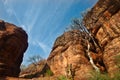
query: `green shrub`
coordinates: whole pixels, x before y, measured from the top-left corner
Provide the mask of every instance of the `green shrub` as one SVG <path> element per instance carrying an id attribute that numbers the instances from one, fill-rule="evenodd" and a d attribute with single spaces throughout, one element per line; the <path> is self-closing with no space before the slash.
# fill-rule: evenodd
<path id="1" fill-rule="evenodd" d="M 47 69 L 45 75 L 46 76 L 52 76 L 53 74 L 53 72 L 49 69 Z"/>
<path id="2" fill-rule="evenodd" d="M 119 69 L 120 69 L 120 55 L 116 55 L 118 56 L 115 56 L 115 61 Z M 118 54 L 120 54 L 119 52 Z"/>
<path id="3" fill-rule="evenodd" d="M 58 77 L 58 80 L 69 80 L 64 76 L 62 75 Z"/>
<path id="4" fill-rule="evenodd" d="M 116 72 L 116 75 L 115 73 L 113 78 L 112 78 L 107 74 L 109 73 L 100 74 L 102 73 L 92 72 L 92 77 L 88 80 L 120 80 L 120 72 Z"/>
<path id="5" fill-rule="evenodd" d="M 120 80 L 120 72 L 118 70 L 118 73 L 117 71 L 115 75 L 114 73 L 114 77 L 110 79 L 113 80 Z"/>
<path id="6" fill-rule="evenodd" d="M 92 76 L 89 80 L 111 80 L 107 73 L 102 74 L 97 72 L 92 72 L 92 74 L 91 72 Z"/>

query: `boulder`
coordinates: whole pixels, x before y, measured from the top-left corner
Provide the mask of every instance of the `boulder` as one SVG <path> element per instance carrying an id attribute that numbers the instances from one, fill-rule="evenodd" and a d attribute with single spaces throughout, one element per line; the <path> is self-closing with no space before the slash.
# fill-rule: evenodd
<path id="1" fill-rule="evenodd" d="M 20 69 L 20 65 L 23 59 L 23 55 L 26 50 L 28 46 L 28 41 L 27 43 L 28 37 L 26 33 L 23 29 L 18 27 L 13 24 L 5 22 L 1 20 L 0 21 L 0 76 L 12 76 L 17 77 L 19 75 Z"/>

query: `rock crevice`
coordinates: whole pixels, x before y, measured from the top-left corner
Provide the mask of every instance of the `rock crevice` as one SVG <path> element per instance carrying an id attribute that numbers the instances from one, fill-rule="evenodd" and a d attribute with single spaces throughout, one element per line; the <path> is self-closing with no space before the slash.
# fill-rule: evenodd
<path id="1" fill-rule="evenodd" d="M 84 20 L 85 26 L 86 26 L 88 30 L 90 30 L 92 34 L 93 34 L 95 38 L 101 46 L 103 50 L 103 61 L 107 70 L 107 72 L 112 76 L 115 72 L 116 74 L 116 70 L 120 70 L 116 67 L 118 66 L 115 64 L 116 59 L 115 56 L 118 56 L 120 51 L 120 46 L 119 48 L 120 43 L 120 39 L 119 41 L 120 35 L 120 1 L 118 0 L 107 0 L 101 1 L 103 0 L 99 0 L 98 2 L 85 17 Z M 92 18 L 96 17 L 95 18 L 95 19 Z"/>
<path id="2" fill-rule="evenodd" d="M 96 4 L 86 15 L 83 20 L 83 22 L 86 27 L 94 39 L 97 45 L 97 47 L 92 40 L 87 41 L 90 45 L 89 53 L 93 60 L 95 64 L 100 70 L 102 72 L 107 72 L 109 73 L 111 77 L 115 74 L 117 70 L 119 70 L 116 63 L 116 58 L 114 57 L 120 56 L 120 15 L 120 0 L 99 0 Z M 92 65 L 90 63 L 90 59 L 87 53 L 87 44 L 85 36 L 86 36 L 84 32 L 76 31 L 78 30 L 72 30 L 74 31 L 70 31 L 66 32 L 61 36 L 57 38 L 54 45 L 49 57 L 48 58 L 48 64 L 55 75 L 67 75 L 66 68 L 67 70 L 68 65 L 71 65 L 71 71 L 75 72 L 74 73 L 74 79 L 77 80 L 85 80 L 92 75 L 88 73 L 93 70 L 94 70 Z"/>

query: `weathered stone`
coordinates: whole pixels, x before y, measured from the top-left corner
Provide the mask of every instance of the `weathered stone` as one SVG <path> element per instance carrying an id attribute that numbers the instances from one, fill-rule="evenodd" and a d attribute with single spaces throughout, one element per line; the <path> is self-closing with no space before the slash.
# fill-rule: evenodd
<path id="1" fill-rule="evenodd" d="M 19 28 L 16 26 L 12 24 L 2 21 L 0 21 L 0 76 L 18 76 L 20 71 L 20 65 L 22 61 L 23 57 L 23 55 L 28 46 L 27 39 L 28 38 L 26 32 L 20 28 Z"/>
<path id="2" fill-rule="evenodd" d="M 97 67 L 102 71 L 107 71 L 112 76 L 115 72 L 119 70 L 118 64 L 116 62 L 116 58 L 114 57 L 120 56 L 120 15 L 120 1 L 118 0 L 99 0 L 97 4 L 91 9 L 84 18 L 84 23 L 87 28 L 92 34 L 93 38 L 95 38 L 96 43 L 98 44 L 98 48 L 92 43 L 94 42 L 88 42 L 92 45 L 89 46 L 91 47 L 90 52 L 94 62 Z M 82 33 L 78 31 L 68 31 L 70 32 L 65 32 L 62 36 L 58 37 L 50 54 L 47 61 L 51 69 L 55 75 L 68 75 L 67 69 L 71 69 L 71 73 L 74 77 L 75 80 L 85 80 L 86 78 L 86 77 L 90 76 L 89 72 L 94 69 L 93 68 L 91 64 L 90 65 L 89 59 L 86 54 L 87 46 L 87 42 L 86 44 L 84 36 L 85 37 L 84 33 Z"/>
<path id="3" fill-rule="evenodd" d="M 91 31 L 94 36 L 103 50 L 103 60 L 105 64 L 107 70 L 112 77 L 112 74 L 117 73 L 115 72 L 119 70 L 117 69 L 119 69 L 117 65 L 119 65 L 114 62 L 116 62 L 116 58 L 114 57 L 119 56 L 120 56 L 120 45 L 119 47 L 120 43 L 120 0 L 99 0 L 97 4 L 92 8 L 90 12 L 88 12 L 88 13 L 84 19 L 85 26 L 90 30 L 88 31 Z"/>
<path id="4" fill-rule="evenodd" d="M 26 69 L 22 70 L 19 76 L 19 77 L 24 78 L 34 78 L 43 77 L 47 76 L 47 75 L 47 71 L 50 70 L 49 66 L 47 64 L 46 60 L 42 59 L 44 60 L 40 60 L 38 63 L 34 64 L 33 63 L 29 65 L 28 66 Z M 48 76 L 50 76 L 52 75 L 52 71 L 50 75 L 48 72 L 49 75 Z"/>
<path id="5" fill-rule="evenodd" d="M 87 59 L 86 48 L 87 45 L 84 39 L 85 35 L 85 34 L 79 31 L 76 30 L 74 31 L 65 32 L 62 36 L 58 37 L 56 41 L 55 42 L 53 49 L 50 54 L 50 55 L 47 60 L 50 67 L 54 74 L 60 76 L 60 75 L 64 75 L 69 77 L 71 77 L 69 76 L 74 77 L 75 80 L 84 80 L 88 78 L 89 76 L 90 78 L 90 71 L 94 70 L 93 69 L 90 63 L 88 57 Z"/>

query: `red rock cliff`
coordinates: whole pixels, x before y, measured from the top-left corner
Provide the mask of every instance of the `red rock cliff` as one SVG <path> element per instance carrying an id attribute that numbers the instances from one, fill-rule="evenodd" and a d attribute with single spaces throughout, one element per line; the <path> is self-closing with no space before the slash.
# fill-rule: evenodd
<path id="1" fill-rule="evenodd" d="M 0 76 L 18 76 L 20 71 L 20 65 L 22 61 L 24 52 L 25 52 L 28 46 L 27 38 L 28 38 L 27 34 L 26 33 L 23 29 L 19 28 L 16 26 L 12 24 L 5 22 L 1 20 L 0 21 Z"/>
<path id="2" fill-rule="evenodd" d="M 93 69 L 93 67 L 91 65 L 87 56 L 87 44 L 85 38 L 85 33 L 83 33 L 78 30 L 72 30 L 74 31 L 70 31 L 66 32 L 61 36 L 56 39 L 53 49 L 50 54 L 50 55 L 47 60 L 50 67 L 54 74 L 58 76 L 63 75 L 70 77 L 70 76 L 74 78 L 76 80 L 86 80 L 89 76 L 90 78 L 90 71 L 94 70 Z M 91 50 L 95 49 L 94 48 L 94 45 L 93 47 L 91 43 Z"/>
<path id="3" fill-rule="evenodd" d="M 90 42 L 89 40 L 90 48 L 90 52 L 92 57 L 95 64 L 101 71 L 105 71 L 109 73 L 112 76 L 120 69 L 117 63 L 116 62 L 116 57 L 119 56 L 120 56 L 120 21 L 120 0 L 99 0 L 95 6 L 90 10 L 84 18 L 84 20 L 83 20 L 86 27 L 91 33 L 98 46 L 96 47 L 91 40 Z M 57 38 L 54 45 L 49 57 L 48 58 L 48 63 L 51 69 L 55 75 L 64 75 L 68 76 L 71 74 L 74 78 L 74 80 L 87 80 L 90 76 L 90 71 L 93 70 L 93 66 L 90 63 L 87 53 L 87 44 L 85 41 L 85 37 L 84 33 L 77 31 L 68 31 L 70 32 L 66 32 L 61 36 Z"/>
<path id="4" fill-rule="evenodd" d="M 119 47 L 120 43 L 120 0 L 99 0 L 98 2 L 88 13 L 84 19 L 85 26 L 87 27 L 90 32 L 91 30 L 91 32 L 96 39 L 99 44 L 101 47 L 103 51 L 103 60 L 106 68 L 109 74 L 111 75 L 115 73 L 117 72 L 115 71 L 119 71 L 118 64 L 116 62 L 116 58 L 114 57 L 120 56 L 120 45 Z"/>

